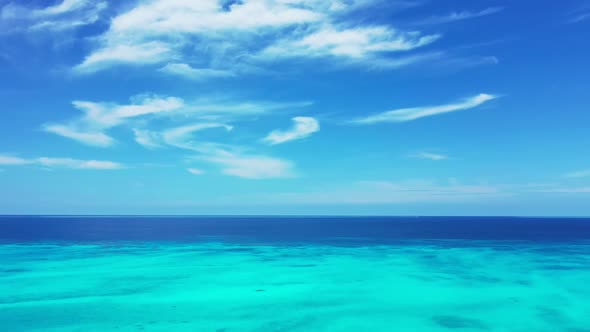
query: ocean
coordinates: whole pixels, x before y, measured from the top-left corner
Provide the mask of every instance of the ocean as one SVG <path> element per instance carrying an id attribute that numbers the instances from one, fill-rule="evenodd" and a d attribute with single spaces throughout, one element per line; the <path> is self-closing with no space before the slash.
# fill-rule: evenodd
<path id="1" fill-rule="evenodd" d="M 0 220 L 0 331 L 221 331 L 464 331 L 581 332 L 590 330 L 590 219 L 547 218 L 419 217 L 262 217 L 70 216 L 2 216 Z"/>

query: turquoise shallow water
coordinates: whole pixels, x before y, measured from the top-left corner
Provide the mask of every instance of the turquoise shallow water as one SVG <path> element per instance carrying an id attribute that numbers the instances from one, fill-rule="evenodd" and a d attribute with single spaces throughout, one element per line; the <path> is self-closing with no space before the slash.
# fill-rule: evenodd
<path id="1" fill-rule="evenodd" d="M 7 331 L 324 331 L 556 331 L 576 332 L 590 331 L 590 243 L 545 243 L 502 241 L 444 241 L 440 240 L 353 246 L 316 244 L 294 245 L 242 245 L 226 242 L 138 242 L 103 244 L 76 244 L 72 242 L 41 243 L 13 243 L 0 245 L 0 330 Z"/>

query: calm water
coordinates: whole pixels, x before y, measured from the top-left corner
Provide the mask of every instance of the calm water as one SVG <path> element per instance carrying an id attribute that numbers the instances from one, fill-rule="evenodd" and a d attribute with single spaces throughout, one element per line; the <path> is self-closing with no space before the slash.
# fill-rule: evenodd
<path id="1" fill-rule="evenodd" d="M 0 331 L 398 331 L 590 331 L 590 219 L 474 218 L 374 218 L 320 217 L 298 218 L 245 217 L 238 218 L 156 217 L 0 217 Z"/>

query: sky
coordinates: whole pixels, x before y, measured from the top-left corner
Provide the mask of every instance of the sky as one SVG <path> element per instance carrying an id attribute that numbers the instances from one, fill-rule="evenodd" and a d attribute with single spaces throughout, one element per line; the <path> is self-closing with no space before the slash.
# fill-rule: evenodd
<path id="1" fill-rule="evenodd" d="M 149 0 L 120 1 L 96 0 L 0 0 L 0 214 L 120 214 L 459 215 L 590 216 L 590 0 L 547 1 L 321 0 Z"/>

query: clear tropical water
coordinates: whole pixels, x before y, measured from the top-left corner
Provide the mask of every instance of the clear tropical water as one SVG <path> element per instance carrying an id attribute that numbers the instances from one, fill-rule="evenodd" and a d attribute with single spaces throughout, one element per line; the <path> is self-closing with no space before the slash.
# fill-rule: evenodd
<path id="1" fill-rule="evenodd" d="M 51 217 L 1 217 L 0 222 L 0 331 L 396 331 L 590 331 L 590 219 L 452 218 L 219 218 L 121 217 L 95 218 Z"/>

